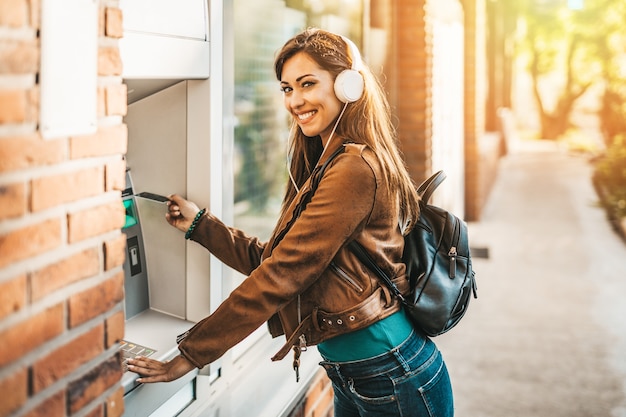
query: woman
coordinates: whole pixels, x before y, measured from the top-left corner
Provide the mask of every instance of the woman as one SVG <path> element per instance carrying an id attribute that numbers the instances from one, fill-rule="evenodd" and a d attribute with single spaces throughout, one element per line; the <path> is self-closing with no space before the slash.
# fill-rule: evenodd
<path id="1" fill-rule="evenodd" d="M 402 232 L 410 227 L 418 215 L 418 197 L 396 146 L 396 139 L 390 120 L 390 110 L 381 86 L 363 63 L 355 46 L 343 37 L 319 29 L 309 29 L 289 40 L 280 51 L 275 62 L 275 71 L 284 96 L 284 105 L 293 118 L 291 145 L 290 178 L 278 222 L 270 240 L 264 243 L 224 224 L 209 213 L 177 195 L 172 196 L 166 216 L 168 222 L 205 247 L 222 261 L 248 277 L 211 315 L 195 325 L 179 344 L 180 355 L 167 364 L 141 357 L 129 362 L 129 369 L 142 375 L 140 382 L 170 381 L 214 361 L 266 321 L 273 336 L 285 335 L 288 343 L 271 359 L 279 360 L 294 349 L 296 372 L 301 351 L 307 346 L 317 345 L 334 388 L 336 416 L 453 416 L 453 403 L 449 377 L 441 355 L 431 340 L 413 328 L 397 299 L 393 298 L 372 272 L 366 269 L 345 246 L 352 240 L 359 241 L 396 282 L 406 292 L 405 267 L 401 260 L 404 242 Z M 346 148 L 327 168 L 305 210 L 294 217 L 294 210 L 308 189 L 312 172 L 340 147 Z"/>

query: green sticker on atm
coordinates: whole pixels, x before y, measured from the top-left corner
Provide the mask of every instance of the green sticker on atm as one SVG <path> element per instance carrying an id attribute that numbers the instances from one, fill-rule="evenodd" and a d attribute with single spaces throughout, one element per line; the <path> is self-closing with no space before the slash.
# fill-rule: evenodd
<path id="1" fill-rule="evenodd" d="M 137 218 L 134 201 L 132 198 L 122 201 L 125 209 L 125 223 L 123 228 L 127 228 L 135 225 L 138 223 Z"/>

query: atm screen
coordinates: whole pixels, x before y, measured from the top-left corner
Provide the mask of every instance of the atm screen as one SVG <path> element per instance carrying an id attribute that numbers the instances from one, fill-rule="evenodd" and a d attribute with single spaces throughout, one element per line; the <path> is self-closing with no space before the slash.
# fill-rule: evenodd
<path id="1" fill-rule="evenodd" d="M 136 225 L 138 223 L 137 218 L 137 212 L 134 199 L 133 198 L 129 198 L 123 201 L 125 211 L 125 223 L 123 229 Z"/>

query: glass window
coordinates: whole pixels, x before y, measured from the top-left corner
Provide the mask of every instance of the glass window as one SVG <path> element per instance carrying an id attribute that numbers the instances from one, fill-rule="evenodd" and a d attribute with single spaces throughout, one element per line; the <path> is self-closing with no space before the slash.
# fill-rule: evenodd
<path id="1" fill-rule="evenodd" d="M 277 220 L 287 180 L 287 143 L 289 132 L 289 116 L 283 105 L 279 84 L 273 71 L 274 55 L 290 37 L 307 27 L 319 27 L 348 36 L 361 46 L 363 11 L 362 0 L 234 0 L 234 10 L 235 86 L 234 109 L 236 124 L 234 135 L 234 226 L 263 240 L 268 240 Z M 235 356 L 239 356 L 259 337 L 268 332 L 262 328 L 235 349 Z M 239 280 L 227 280 L 226 285 L 234 288 Z"/>
<path id="2" fill-rule="evenodd" d="M 338 1 L 334 0 L 236 0 L 234 4 L 234 22 L 246 22 L 237 26 L 235 32 L 235 102 L 234 109 L 237 122 L 235 129 L 235 168 L 234 211 L 235 226 L 252 235 L 267 239 L 272 231 L 278 215 L 287 179 L 286 160 L 288 129 L 288 115 L 283 106 L 279 85 L 273 72 L 273 62 L 276 53 L 288 38 L 307 27 L 315 26 L 347 35 L 360 45 L 362 29 L 362 9 L 361 0 Z"/>

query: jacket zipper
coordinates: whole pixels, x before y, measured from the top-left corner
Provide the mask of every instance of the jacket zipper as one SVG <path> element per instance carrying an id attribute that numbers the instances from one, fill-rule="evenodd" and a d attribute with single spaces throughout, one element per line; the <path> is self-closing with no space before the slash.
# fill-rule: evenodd
<path id="1" fill-rule="evenodd" d="M 352 278 L 341 268 L 333 262 L 331 262 L 330 266 L 333 271 L 341 278 L 354 288 L 359 292 L 363 292 L 363 288 Z"/>

